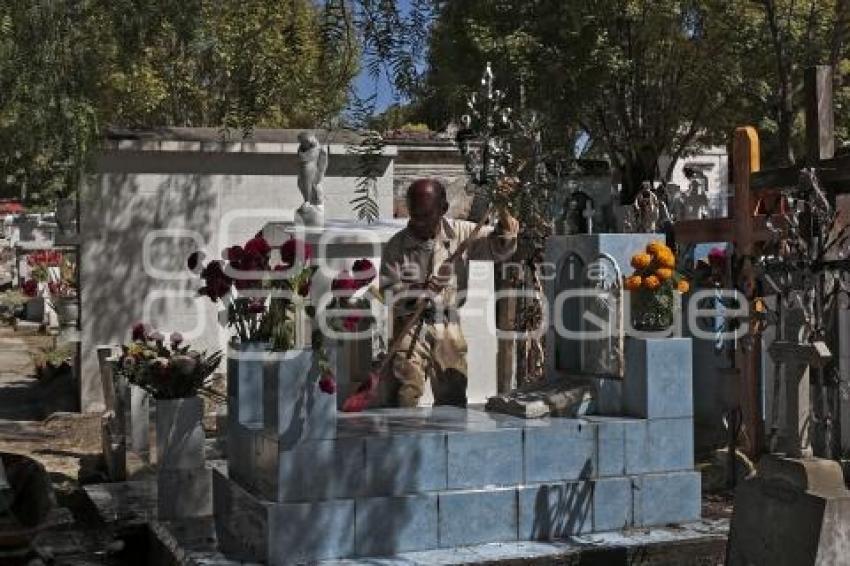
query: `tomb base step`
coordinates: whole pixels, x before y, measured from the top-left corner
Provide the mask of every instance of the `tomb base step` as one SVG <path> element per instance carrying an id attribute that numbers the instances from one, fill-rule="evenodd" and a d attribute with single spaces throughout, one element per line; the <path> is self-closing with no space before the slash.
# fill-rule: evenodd
<path id="1" fill-rule="evenodd" d="M 441 407 L 424 409 L 388 409 L 352 415 L 340 415 L 335 438 L 305 440 L 293 445 L 287 437 L 275 436 L 258 427 L 250 428 L 232 422 L 227 449 L 230 478 L 258 497 L 281 503 L 302 503 L 335 499 L 410 495 L 441 491 L 594 480 L 601 478 L 694 470 L 692 418 L 653 418 L 604 417 L 523 419 L 472 409 Z"/>
<path id="2" fill-rule="evenodd" d="M 266 562 L 272 565 L 285 565 L 308 561 L 392 555 L 409 552 L 458 548 L 494 542 L 542 541 L 565 539 L 572 536 L 641 527 L 698 521 L 700 516 L 700 475 L 691 471 L 613 477 L 571 482 L 521 484 L 504 487 L 444 490 L 399 496 L 339 498 L 297 503 L 282 503 L 260 498 L 229 478 L 226 469 L 218 468 L 213 471 L 214 512 L 219 549 L 231 559 Z"/>

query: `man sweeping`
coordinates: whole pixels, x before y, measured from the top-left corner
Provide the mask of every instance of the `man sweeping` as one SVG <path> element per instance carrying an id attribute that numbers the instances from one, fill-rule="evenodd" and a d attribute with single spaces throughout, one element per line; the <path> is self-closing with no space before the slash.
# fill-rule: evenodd
<path id="1" fill-rule="evenodd" d="M 392 237 L 386 245 L 382 256 L 380 285 L 392 313 L 393 340 L 396 345 L 390 364 L 390 372 L 397 388 L 398 406 L 415 408 L 423 394 L 426 381 L 430 381 L 435 404 L 465 406 L 467 382 L 466 343 L 458 320 L 458 310 L 466 299 L 470 259 L 506 261 L 516 250 L 519 223 L 505 207 L 499 207 L 497 226 L 477 226 L 473 223 L 444 217 L 449 208 L 445 185 L 433 179 L 420 179 L 411 184 L 407 191 L 407 205 L 410 217 L 408 226 Z M 407 324 L 412 316 L 418 319 L 411 325 Z"/>

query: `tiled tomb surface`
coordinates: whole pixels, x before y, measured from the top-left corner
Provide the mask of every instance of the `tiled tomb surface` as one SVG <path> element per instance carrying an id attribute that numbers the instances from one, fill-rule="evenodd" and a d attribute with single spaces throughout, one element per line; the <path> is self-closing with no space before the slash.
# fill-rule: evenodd
<path id="1" fill-rule="evenodd" d="M 622 417 L 590 417 L 578 419 L 523 420 L 473 409 L 438 407 L 425 409 L 388 409 L 338 417 L 336 439 L 306 441 L 291 450 L 280 450 L 277 440 L 260 429 L 248 429 L 232 422 L 231 439 L 253 450 L 230 450 L 229 468 L 243 472 L 238 483 L 222 471 L 214 470 L 214 504 L 221 549 L 230 556 L 285 564 L 328 558 L 391 555 L 403 552 L 503 541 L 556 539 L 576 534 L 699 520 L 700 508 L 700 475 L 693 470 L 692 419 L 688 417 L 645 419 Z"/>
<path id="2" fill-rule="evenodd" d="M 302 405 L 296 390 L 267 383 L 281 376 L 267 375 L 262 397 L 256 391 L 251 400 L 230 398 L 231 403 L 248 411 L 229 413 L 227 468 L 213 470 L 213 501 L 219 547 L 227 556 L 279 565 L 338 558 L 384 556 L 414 551 L 513 541 L 552 540 L 588 533 L 697 521 L 700 514 L 700 474 L 694 470 L 690 339 L 630 339 L 626 341 L 626 373 L 623 385 L 624 407 L 607 415 L 572 418 L 521 419 L 472 408 L 379 409 L 358 414 L 336 414 L 333 396 Z M 316 418 L 335 422 L 335 427 L 314 427 Z M 263 415 L 263 422 L 238 418 L 240 414 Z M 251 404 L 281 407 L 278 411 L 260 410 Z"/>

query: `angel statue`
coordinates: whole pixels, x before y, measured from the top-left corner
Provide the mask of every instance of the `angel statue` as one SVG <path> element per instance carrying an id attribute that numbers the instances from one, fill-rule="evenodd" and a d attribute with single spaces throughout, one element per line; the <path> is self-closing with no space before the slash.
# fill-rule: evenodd
<path id="1" fill-rule="evenodd" d="M 300 219 L 301 223 L 308 226 L 319 226 L 324 224 L 324 191 L 322 183 L 328 164 L 328 151 L 321 147 L 316 136 L 310 132 L 302 132 L 298 134 L 299 146 L 297 153 L 299 160 L 298 187 L 305 201 L 295 212 L 296 219 Z"/>

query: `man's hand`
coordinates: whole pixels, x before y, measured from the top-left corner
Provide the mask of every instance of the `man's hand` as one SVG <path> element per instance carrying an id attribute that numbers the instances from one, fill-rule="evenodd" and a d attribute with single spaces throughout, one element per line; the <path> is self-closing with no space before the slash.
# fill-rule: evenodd
<path id="1" fill-rule="evenodd" d="M 511 213 L 506 206 L 500 206 L 497 212 L 500 231 L 505 234 L 516 235 L 519 231 L 519 222 Z"/>
<path id="2" fill-rule="evenodd" d="M 519 223 L 515 217 L 509 211 L 507 202 L 520 185 L 519 179 L 512 177 L 506 177 L 499 180 L 497 184 L 495 203 L 497 203 L 497 212 L 500 232 L 505 234 L 516 235 L 519 230 Z"/>

